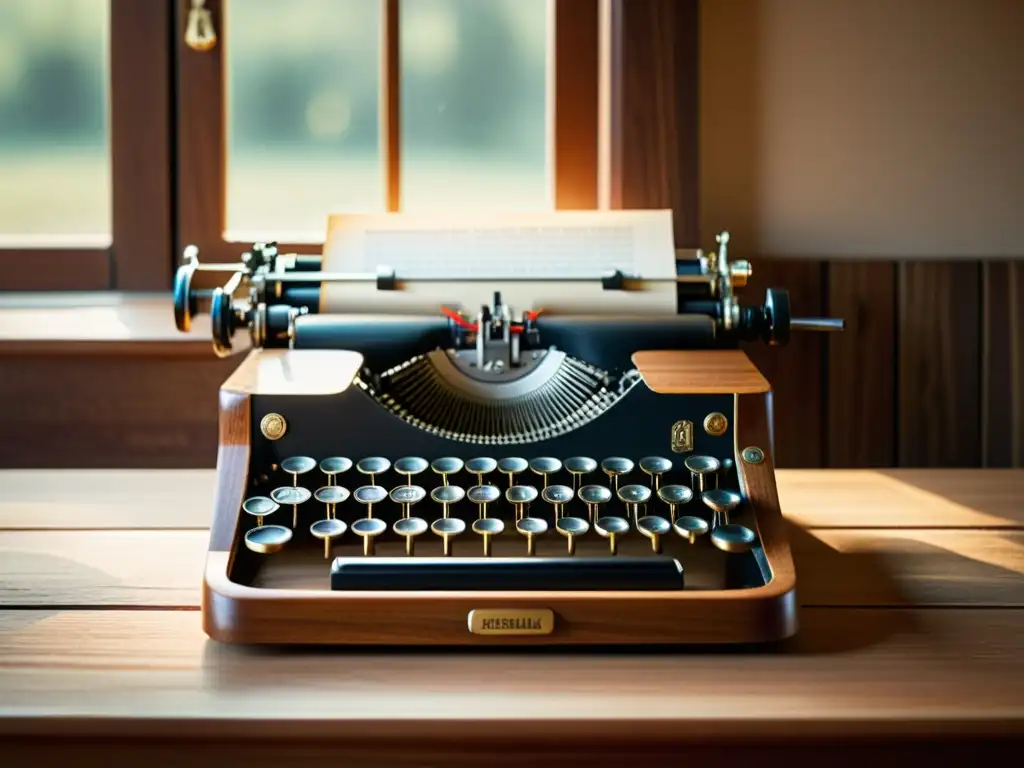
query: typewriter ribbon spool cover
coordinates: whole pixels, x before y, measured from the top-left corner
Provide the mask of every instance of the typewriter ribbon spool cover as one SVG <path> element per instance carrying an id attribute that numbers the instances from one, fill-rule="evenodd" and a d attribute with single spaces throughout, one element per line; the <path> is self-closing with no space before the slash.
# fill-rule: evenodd
<path id="1" fill-rule="evenodd" d="M 521 312 L 541 310 L 551 314 L 659 315 L 676 313 L 676 273 L 671 211 L 567 211 L 472 217 L 438 214 L 331 215 L 323 253 L 323 271 L 366 275 L 384 267 L 394 271 L 402 289 L 379 292 L 371 283 L 326 283 L 321 290 L 321 312 L 370 313 L 433 315 L 440 305 L 475 312 L 482 300 L 500 289 L 503 302 Z M 629 291 L 603 290 L 599 273 L 616 270 L 632 280 Z"/>

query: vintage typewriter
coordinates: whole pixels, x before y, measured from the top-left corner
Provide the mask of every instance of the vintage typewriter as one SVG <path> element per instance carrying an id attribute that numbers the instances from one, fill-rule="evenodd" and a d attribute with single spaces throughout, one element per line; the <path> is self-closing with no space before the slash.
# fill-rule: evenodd
<path id="1" fill-rule="evenodd" d="M 273 243 L 257 244 L 236 264 L 201 264 L 196 249 L 188 248 L 174 287 L 176 323 L 185 331 L 199 312 L 209 312 L 216 354 L 250 351 L 221 389 L 217 486 L 203 598 L 204 629 L 215 640 L 242 643 L 396 644 L 747 643 L 782 639 L 796 632 L 795 575 L 779 507 L 773 468 L 771 387 L 738 346 L 746 340 L 785 345 L 794 330 L 841 330 L 842 320 L 794 318 L 785 289 L 769 288 L 762 304 L 741 305 L 737 297 L 752 271 L 748 262 L 728 259 L 728 234 L 719 234 L 717 252 L 671 250 L 654 269 L 648 254 L 621 256 L 649 239 L 626 231 L 639 220 L 662 244 L 672 236 L 668 212 L 622 212 L 614 214 L 554 214 L 551 228 L 466 226 L 455 236 L 396 213 L 346 227 L 316 256 L 281 254 Z M 480 272 L 477 251 L 498 237 L 519 238 L 521 251 L 543 259 L 504 255 Z M 361 243 L 363 257 L 339 270 L 333 252 L 337 241 Z M 202 290 L 195 276 L 216 270 L 231 273 L 221 288 Z"/>

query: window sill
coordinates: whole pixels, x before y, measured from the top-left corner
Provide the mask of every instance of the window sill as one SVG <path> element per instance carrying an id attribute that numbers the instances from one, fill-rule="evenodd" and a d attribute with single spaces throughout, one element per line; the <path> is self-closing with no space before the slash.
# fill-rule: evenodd
<path id="1" fill-rule="evenodd" d="M 70 293 L 20 293 L 0 294 L 0 354 L 122 354 L 163 355 L 213 358 L 208 317 L 196 318 L 190 333 L 181 333 L 175 327 L 170 293 Z"/>

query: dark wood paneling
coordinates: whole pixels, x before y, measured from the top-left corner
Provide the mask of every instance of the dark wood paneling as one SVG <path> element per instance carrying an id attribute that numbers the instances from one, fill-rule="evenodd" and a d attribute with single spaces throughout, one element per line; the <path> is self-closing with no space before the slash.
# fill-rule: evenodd
<path id="1" fill-rule="evenodd" d="M 893 465 L 895 457 L 895 380 L 893 363 L 895 352 L 895 264 L 888 262 L 863 261 L 830 263 L 827 267 L 828 279 L 826 310 L 830 316 L 844 318 L 846 325 L 843 333 L 826 337 L 826 464 L 831 467 L 888 467 Z"/>
<path id="2" fill-rule="evenodd" d="M 980 386 L 981 352 L 980 306 L 981 262 L 904 262 L 899 264 L 899 315 L 897 345 L 898 410 L 897 462 L 901 466 L 979 466 L 981 461 L 981 395 Z"/>
<path id="3" fill-rule="evenodd" d="M 4 415 L 4 440 L 0 441 L 0 468 L 202 468 L 214 466 L 217 446 L 217 408 L 219 387 L 242 358 L 221 360 L 208 356 L 170 358 L 95 354 L 87 357 L 59 355 L 10 355 L 0 358 L 0 402 L 18 404 Z"/>
<path id="4" fill-rule="evenodd" d="M 983 325 L 982 360 L 982 465 L 989 467 L 1024 466 L 1024 262 L 1001 262 L 985 262 L 982 267 Z"/>
<path id="5" fill-rule="evenodd" d="M 698 199 L 699 14 L 698 0 L 614 0 L 613 10 L 612 177 L 612 204 L 624 208 L 672 208 L 674 216 L 675 243 L 678 248 L 700 247 Z"/>
<path id="6" fill-rule="evenodd" d="M 599 10 L 597 0 L 557 0 L 555 5 L 554 166 L 555 188 L 555 206 L 559 209 L 592 209 L 597 207 L 598 159 L 598 69 Z"/>
<path id="7" fill-rule="evenodd" d="M 822 368 L 824 345 L 824 333 L 794 333 L 786 346 L 768 346 L 761 342 L 747 343 L 744 348 L 771 384 L 774 391 L 774 433 L 776 465 L 780 467 L 818 467 L 824 465 L 823 388 Z M 789 291 L 794 316 L 820 316 L 823 312 L 822 263 L 810 261 L 765 259 L 752 256 L 753 268 L 752 279 L 740 293 L 743 305 L 763 303 L 766 289 L 770 287 L 784 288 Z M 748 258 L 742 254 L 734 254 L 732 258 Z"/>
<path id="8" fill-rule="evenodd" d="M 0 291 L 58 291 L 75 290 L 92 291 L 105 290 L 110 287 L 111 275 L 110 252 L 106 248 L 86 249 L 74 249 L 44 248 L 25 250 L 0 250 Z"/>
<path id="9" fill-rule="evenodd" d="M 168 0 L 111 0 L 111 114 L 113 239 L 114 280 L 112 287 L 122 290 L 161 290 L 170 288 L 173 250 L 171 190 L 171 51 L 172 3 Z"/>

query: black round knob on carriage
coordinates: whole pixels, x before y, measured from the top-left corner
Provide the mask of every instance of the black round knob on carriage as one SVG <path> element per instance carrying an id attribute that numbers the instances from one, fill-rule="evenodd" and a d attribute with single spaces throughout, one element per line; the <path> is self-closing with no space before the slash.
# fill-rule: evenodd
<path id="1" fill-rule="evenodd" d="M 187 263 L 183 264 L 177 269 L 173 285 L 173 296 L 175 325 L 180 332 L 190 332 L 192 317 L 199 312 L 197 297 L 193 292 L 191 286 L 197 264 L 194 258 L 190 258 L 190 254 L 196 254 L 198 249 L 191 245 L 186 251 Z"/>

